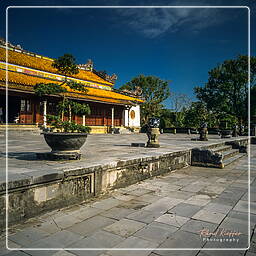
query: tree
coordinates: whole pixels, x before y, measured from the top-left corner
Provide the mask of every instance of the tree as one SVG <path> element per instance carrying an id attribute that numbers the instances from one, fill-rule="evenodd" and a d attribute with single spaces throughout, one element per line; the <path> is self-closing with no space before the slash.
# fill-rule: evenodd
<path id="1" fill-rule="evenodd" d="M 250 94 L 250 102 L 251 118 L 253 123 L 256 123 L 256 85 L 255 85 L 251 87 Z"/>
<path id="2" fill-rule="evenodd" d="M 189 108 L 186 110 L 184 118 L 184 123 L 186 127 L 197 128 L 199 128 L 202 124 L 203 122 L 207 122 L 208 126 L 210 127 L 214 127 L 218 125 L 218 120 L 215 115 L 215 114 L 208 110 L 205 104 L 201 102 L 197 101 L 199 102 L 192 102 Z"/>
<path id="3" fill-rule="evenodd" d="M 160 117 L 160 125 L 161 129 L 166 128 L 170 128 L 176 126 L 174 125 L 175 123 L 175 113 L 170 109 L 162 109 Z"/>
<path id="4" fill-rule="evenodd" d="M 186 109 L 190 106 L 191 102 L 191 101 L 187 95 L 186 94 L 178 93 L 171 93 L 171 97 L 174 116 L 174 123 L 175 127 L 183 127 L 184 125 L 184 120 Z"/>
<path id="5" fill-rule="evenodd" d="M 149 118 L 155 116 L 159 117 L 161 113 L 161 109 L 163 108 L 162 102 L 165 100 L 170 96 L 169 83 L 168 81 L 161 80 L 160 78 L 153 76 L 149 76 L 139 75 L 139 76 L 132 79 L 132 80 L 121 87 L 120 90 L 128 90 L 133 91 L 137 89 L 139 86 L 142 90 L 142 96 L 145 100 L 145 101 L 141 106 L 141 118 L 142 124 L 146 124 Z"/>
<path id="6" fill-rule="evenodd" d="M 204 87 L 195 87 L 194 90 L 199 100 L 206 104 L 208 110 L 210 110 L 217 114 L 219 113 L 224 114 L 231 116 L 237 117 L 240 123 L 246 123 L 248 111 L 248 57 L 239 55 L 237 59 L 224 61 L 222 64 L 209 71 L 209 77 L 207 82 Z M 256 78 L 256 57 L 251 57 L 251 86 L 255 86 Z"/>
<path id="7" fill-rule="evenodd" d="M 86 92 L 87 90 L 83 84 L 72 81 L 68 81 L 67 76 L 77 74 L 79 71 L 77 66 L 75 63 L 75 59 L 72 55 L 68 54 L 64 54 L 53 62 L 52 66 L 58 69 L 59 73 L 60 73 L 66 76 L 63 82 L 59 84 L 55 83 L 40 83 L 35 85 L 34 88 L 36 95 L 43 97 L 47 96 L 56 95 L 60 96 L 63 99 L 57 104 L 58 115 L 54 116 L 48 116 L 48 120 L 55 128 L 59 128 L 62 130 L 67 131 L 71 130 L 72 131 L 76 130 L 83 131 L 90 131 L 89 127 L 83 127 L 76 124 L 71 121 L 72 117 L 72 113 L 79 115 L 85 115 L 90 114 L 90 109 L 88 104 L 81 104 L 75 101 L 66 98 L 67 89 L 68 87 L 73 90 L 77 92 Z M 64 114 L 68 114 L 68 122 L 64 122 Z"/>
<path id="8" fill-rule="evenodd" d="M 79 69 L 78 68 L 74 57 L 70 54 L 64 54 L 63 56 L 59 57 L 53 61 L 52 66 L 58 70 L 59 72 L 60 73 L 66 76 L 71 75 L 77 74 L 79 73 Z"/>

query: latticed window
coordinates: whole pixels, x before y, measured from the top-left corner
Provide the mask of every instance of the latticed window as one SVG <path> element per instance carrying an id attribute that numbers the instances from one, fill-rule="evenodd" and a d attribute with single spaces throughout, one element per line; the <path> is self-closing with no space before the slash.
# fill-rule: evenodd
<path id="1" fill-rule="evenodd" d="M 48 102 L 47 111 L 49 114 L 56 114 L 57 108 L 57 104 L 54 102 Z"/>
<path id="2" fill-rule="evenodd" d="M 21 99 L 21 106 L 20 110 L 21 112 L 25 112 L 25 109 L 26 103 L 25 99 Z"/>
<path id="3" fill-rule="evenodd" d="M 32 108 L 31 107 L 31 100 L 29 99 L 21 99 L 20 111 L 23 112 L 31 112 Z"/>

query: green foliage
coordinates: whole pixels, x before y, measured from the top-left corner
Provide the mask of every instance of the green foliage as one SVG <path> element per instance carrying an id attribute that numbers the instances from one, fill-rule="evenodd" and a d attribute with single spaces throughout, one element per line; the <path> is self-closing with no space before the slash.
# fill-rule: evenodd
<path id="1" fill-rule="evenodd" d="M 65 121 L 61 121 L 60 117 L 59 116 L 51 115 L 47 115 L 47 122 L 51 127 L 56 129 L 57 130 L 67 132 L 78 132 L 89 133 L 91 130 L 91 128 L 87 126 L 79 125 L 81 124 L 76 124 L 75 122 Z"/>
<path id="2" fill-rule="evenodd" d="M 238 118 L 232 115 L 225 113 L 221 113 L 220 115 L 219 113 L 219 118 L 220 122 L 219 123 L 219 127 L 222 129 L 232 129 L 236 123 L 237 125 L 238 123 Z"/>
<path id="3" fill-rule="evenodd" d="M 64 121 L 63 123 L 62 121 L 62 126 L 64 130 L 64 132 L 80 132 L 89 133 L 91 130 L 91 128 L 87 126 L 82 126 L 84 125 L 77 124 L 74 122 Z"/>
<path id="4" fill-rule="evenodd" d="M 52 126 L 53 127 L 57 129 L 61 129 L 62 127 L 60 116 L 52 115 L 48 115 L 46 116 L 47 120 L 47 124 Z"/>
<path id="5" fill-rule="evenodd" d="M 186 127 L 196 128 L 200 128 L 202 124 L 202 123 L 207 122 L 208 126 L 212 128 L 217 126 L 218 125 L 218 121 L 214 113 L 207 110 L 206 104 L 205 104 L 201 102 L 192 102 L 192 103 L 189 109 L 186 110 L 184 119 L 184 123 Z"/>
<path id="6" fill-rule="evenodd" d="M 149 118 L 154 116 L 159 117 L 161 113 L 163 106 L 162 104 L 164 100 L 165 100 L 170 96 L 169 83 L 168 81 L 161 80 L 160 78 L 153 76 L 149 76 L 139 75 L 139 76 L 132 79 L 132 80 L 121 87 L 120 90 L 124 90 L 124 89 L 132 91 L 136 90 L 137 87 L 140 87 L 142 90 L 142 97 L 146 100 L 144 101 L 146 102 L 141 105 L 141 118 L 142 124 L 148 123 L 147 122 Z"/>
<path id="7" fill-rule="evenodd" d="M 70 54 L 64 54 L 64 55 L 55 59 L 52 65 L 55 68 L 62 74 L 65 75 L 72 75 L 80 73 L 78 68 L 74 57 Z"/>
<path id="8" fill-rule="evenodd" d="M 35 94 L 41 97 L 43 96 L 50 95 L 58 95 L 67 92 L 66 88 L 62 87 L 60 84 L 50 83 L 45 84 L 43 83 L 39 83 L 34 86 Z"/>
<path id="9" fill-rule="evenodd" d="M 84 115 L 88 115 L 91 113 L 90 108 L 88 104 L 83 104 L 73 101 L 70 100 L 66 98 L 65 99 L 59 102 L 57 106 L 57 110 L 59 114 L 63 113 L 68 114 L 70 110 L 73 114 L 75 114 L 80 116 Z"/>
<path id="10" fill-rule="evenodd" d="M 172 107 L 174 115 L 173 123 L 175 127 L 184 127 L 184 125 L 185 113 L 189 106 L 190 106 L 191 102 L 190 98 L 185 94 L 179 93 L 171 93 L 171 97 Z"/>
<path id="11" fill-rule="evenodd" d="M 160 117 L 160 126 L 161 130 L 163 128 L 169 128 L 174 127 L 175 114 L 172 110 L 168 109 L 162 109 Z"/>
<path id="12" fill-rule="evenodd" d="M 69 86 L 71 89 L 76 90 L 82 92 L 86 92 L 88 91 L 85 86 L 81 83 L 79 83 L 72 81 L 68 81 L 66 82 L 67 86 Z"/>
<path id="13" fill-rule="evenodd" d="M 253 121 L 253 123 L 256 123 L 256 85 L 254 85 L 251 87 L 250 94 L 250 103 L 251 117 Z"/>
<path id="14" fill-rule="evenodd" d="M 74 114 L 82 116 L 83 115 L 89 115 L 91 112 L 90 107 L 86 104 L 81 104 L 77 102 L 73 101 L 70 101 L 71 110 Z"/>
<path id="15" fill-rule="evenodd" d="M 72 113 L 79 115 L 86 115 L 90 114 L 90 109 L 88 104 L 83 104 L 67 99 L 65 93 L 68 93 L 67 89 L 63 85 L 65 84 L 74 90 L 85 92 L 88 91 L 83 84 L 72 81 L 68 81 L 66 80 L 61 84 L 50 83 L 46 84 L 38 84 L 34 87 L 36 95 L 41 96 L 54 95 L 58 95 L 62 97 L 62 99 L 57 106 L 58 116 L 50 115 L 47 116 L 47 121 L 52 127 L 65 132 L 89 132 L 90 128 L 86 126 L 79 125 L 71 121 Z M 75 58 L 69 54 L 64 54 L 64 56 L 60 57 L 53 62 L 52 66 L 57 69 L 61 73 L 65 75 L 70 75 L 77 74 L 79 71 L 77 66 L 75 62 Z M 68 114 L 69 117 L 69 121 L 64 121 L 64 114 Z"/>
<path id="16" fill-rule="evenodd" d="M 214 112 L 219 113 L 225 113 L 238 118 L 240 123 L 245 123 L 247 119 L 248 109 L 248 56 L 238 56 L 238 58 L 233 60 L 227 60 L 223 63 L 215 68 L 209 71 L 209 78 L 207 82 L 204 87 L 195 87 L 194 89 L 198 99 L 205 103 L 208 109 Z M 255 86 L 256 78 L 256 57 L 251 57 L 251 83 L 252 87 Z"/>

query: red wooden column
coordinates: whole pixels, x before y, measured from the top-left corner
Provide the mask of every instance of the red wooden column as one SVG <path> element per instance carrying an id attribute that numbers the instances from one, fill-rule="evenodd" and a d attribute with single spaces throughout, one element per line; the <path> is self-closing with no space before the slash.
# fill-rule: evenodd
<path id="1" fill-rule="evenodd" d="M 106 110 L 103 106 L 103 112 L 102 110 L 103 116 L 103 125 L 106 126 L 107 124 L 106 111 Z"/>

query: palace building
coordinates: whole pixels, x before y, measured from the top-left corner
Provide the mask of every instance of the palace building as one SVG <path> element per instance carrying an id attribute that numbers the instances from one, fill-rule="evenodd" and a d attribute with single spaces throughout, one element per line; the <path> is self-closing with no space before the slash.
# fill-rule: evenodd
<path id="1" fill-rule="evenodd" d="M 0 107 L 3 113 L 2 118 L 4 123 L 29 124 L 46 125 L 46 114 L 56 114 L 56 108 L 58 101 L 58 97 L 54 96 L 43 98 L 36 96 L 34 90 L 34 85 L 41 83 L 60 83 L 66 78 L 61 74 L 56 69 L 52 67 L 53 59 L 23 50 L 20 46 L 15 46 L 0 39 Z M 78 65 L 79 73 L 75 75 L 66 77 L 69 81 L 73 81 L 81 83 L 87 88 L 86 92 L 76 92 L 68 90 L 67 97 L 76 101 L 83 102 L 90 106 L 91 112 L 90 116 L 72 116 L 72 120 L 77 123 L 87 125 L 92 128 L 92 133 L 105 133 L 110 131 L 110 128 L 120 128 L 124 127 L 139 130 L 140 126 L 140 105 L 143 101 L 140 96 L 135 93 L 119 92 L 113 88 L 117 75 L 110 76 L 103 72 L 99 72 L 94 69 L 92 61 L 90 59 L 86 64 Z M 5 102 L 6 88 L 8 88 L 8 120 L 5 119 L 6 107 Z M 6 59 L 6 50 L 8 55 Z"/>

